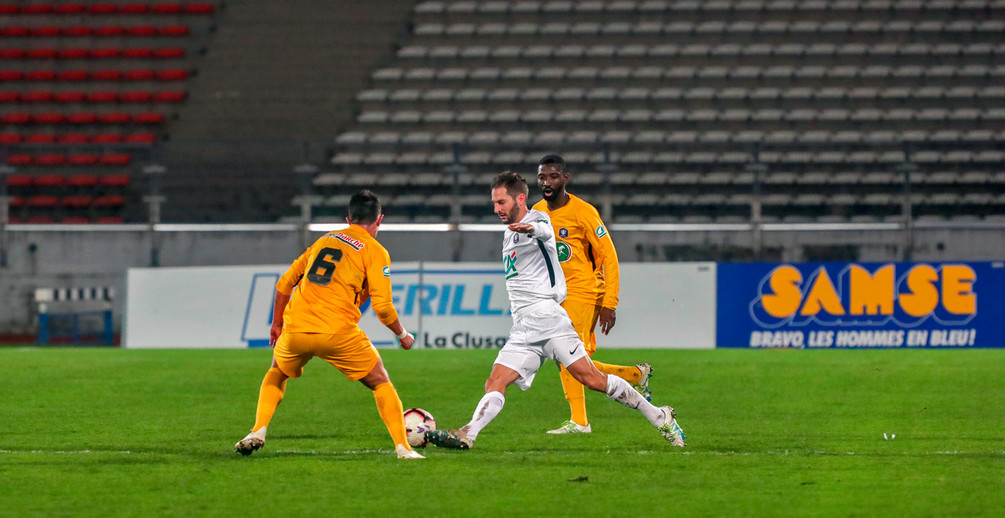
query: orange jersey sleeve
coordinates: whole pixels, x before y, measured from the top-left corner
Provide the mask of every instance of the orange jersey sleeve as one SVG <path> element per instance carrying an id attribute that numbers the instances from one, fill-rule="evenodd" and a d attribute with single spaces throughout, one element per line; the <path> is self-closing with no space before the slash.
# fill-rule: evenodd
<path id="1" fill-rule="evenodd" d="M 397 314 L 391 302 L 391 286 L 389 274 L 389 256 L 384 248 L 364 230 L 350 225 L 348 229 L 328 233 L 320 238 L 296 260 L 278 282 L 276 288 L 280 293 L 293 294 L 284 312 L 284 327 L 292 332 L 336 333 L 348 326 L 357 324 L 361 316 L 359 305 L 365 301 L 368 293 L 379 318 L 386 324 L 397 318 Z"/>
<path id="2" fill-rule="evenodd" d="M 549 214 L 554 228 L 559 259 L 566 279 L 567 289 L 567 298 L 589 303 L 595 303 L 599 297 L 604 296 L 604 307 L 616 307 L 618 290 L 617 257 L 616 252 L 597 211 L 592 205 L 577 197 L 570 194 L 570 201 L 564 206 L 554 211 L 548 210 L 547 203 L 543 200 L 535 204 L 533 208 Z M 604 272 L 610 263 L 614 264 L 608 268 L 614 271 L 613 284 L 613 291 L 610 299 L 607 292 L 612 278 Z M 613 300 L 614 305 L 608 306 L 608 299 Z M 599 227 L 603 236 L 596 235 Z"/>

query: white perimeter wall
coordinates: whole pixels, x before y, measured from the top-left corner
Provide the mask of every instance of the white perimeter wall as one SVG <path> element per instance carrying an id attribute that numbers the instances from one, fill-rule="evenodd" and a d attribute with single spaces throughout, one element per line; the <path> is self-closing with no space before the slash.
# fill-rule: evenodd
<path id="1" fill-rule="evenodd" d="M 289 265 L 169 268 L 131 268 L 128 272 L 123 346 L 129 348 L 241 348 L 263 346 L 268 338 L 274 284 Z M 418 334 L 418 347 L 441 348 L 474 348 L 501 347 L 511 324 L 501 263 L 397 263 L 392 264 L 392 279 L 396 308 L 405 327 Z M 715 263 L 621 264 L 621 296 L 616 325 L 608 336 L 598 336 L 599 346 L 609 348 L 713 348 L 715 343 L 715 288 L 716 270 Z M 378 322 L 370 310 L 365 312 L 360 324 L 377 346 L 395 346 L 392 334 Z"/>

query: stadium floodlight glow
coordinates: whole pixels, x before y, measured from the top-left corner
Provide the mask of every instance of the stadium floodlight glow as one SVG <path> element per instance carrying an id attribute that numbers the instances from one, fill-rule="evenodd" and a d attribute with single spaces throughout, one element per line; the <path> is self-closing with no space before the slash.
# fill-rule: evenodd
<path id="1" fill-rule="evenodd" d="M 488 232 L 492 231 L 497 232 L 504 229 L 506 225 L 500 224 L 477 224 L 470 223 L 466 224 L 459 224 L 457 228 L 461 231 L 484 232 Z"/>

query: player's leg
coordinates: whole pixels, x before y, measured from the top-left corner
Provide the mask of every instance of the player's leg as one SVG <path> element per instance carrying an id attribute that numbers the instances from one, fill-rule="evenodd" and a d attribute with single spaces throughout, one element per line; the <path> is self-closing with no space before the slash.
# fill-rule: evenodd
<path id="1" fill-rule="evenodd" d="M 413 451 L 407 441 L 406 429 L 403 417 L 403 406 L 396 390 L 390 380 L 382 361 L 378 356 L 377 362 L 368 374 L 359 381 L 372 390 L 379 414 L 395 444 L 396 452 L 399 458 L 414 459 L 424 458 L 423 456 Z"/>
<path id="2" fill-rule="evenodd" d="M 291 334 L 283 332 L 277 342 L 270 368 L 264 376 L 260 389 L 256 410 L 256 420 L 251 432 L 235 445 L 235 450 L 244 455 L 248 455 L 264 446 L 268 426 L 278 406 L 283 399 L 288 379 L 292 377 L 299 377 L 302 373 L 303 366 L 310 358 L 309 354 L 295 350 L 303 345 L 299 336 L 291 340 Z"/>
<path id="3" fill-rule="evenodd" d="M 592 390 L 603 392 L 611 399 L 629 408 L 636 409 L 646 417 L 672 445 L 684 447 L 684 433 L 676 423 L 674 410 L 670 406 L 657 407 L 648 402 L 641 394 L 634 390 L 627 381 L 617 376 L 601 373 L 585 355 L 568 364 L 568 371 L 579 381 Z"/>
<path id="4" fill-rule="evenodd" d="M 476 406 L 470 421 L 462 427 L 452 430 L 438 430 L 427 432 L 426 437 L 433 444 L 440 447 L 465 450 L 471 448 L 478 435 L 501 411 L 505 404 L 505 389 L 520 378 L 521 374 L 512 368 L 496 363 L 485 385 L 485 393 Z"/>
<path id="5" fill-rule="evenodd" d="M 634 390 L 643 395 L 648 401 L 652 400 L 649 383 L 652 373 L 652 366 L 647 363 L 641 363 L 634 366 L 625 366 L 605 363 L 593 360 L 594 365 L 600 372 L 617 376 L 629 382 Z"/>
<path id="6" fill-rule="evenodd" d="M 563 365 L 559 364 L 559 373 L 564 395 L 570 407 L 571 419 L 555 429 L 547 431 L 550 434 L 579 433 L 588 433 L 592 431 L 587 415 L 584 386 L 571 375 Z M 586 347 L 587 353 L 591 355 L 595 348 L 596 340 L 594 330 L 599 313 L 595 305 L 567 299 L 562 304 L 570 319 L 577 334 Z"/>

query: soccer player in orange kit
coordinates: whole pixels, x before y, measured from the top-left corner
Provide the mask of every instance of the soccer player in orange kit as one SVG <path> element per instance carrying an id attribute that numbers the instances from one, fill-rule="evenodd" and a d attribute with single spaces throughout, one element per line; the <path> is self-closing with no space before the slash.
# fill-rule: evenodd
<path id="1" fill-rule="evenodd" d="M 567 283 L 567 296 L 562 305 L 566 310 L 589 355 L 593 355 L 596 349 L 595 329 L 599 321 L 601 332 L 606 335 L 615 325 L 619 288 L 619 269 L 616 249 L 598 212 L 592 205 L 566 191 L 569 173 L 563 158 L 557 155 L 548 155 L 540 159 L 537 178 L 544 198 L 532 207 L 550 216 L 557 241 L 558 255 Z M 580 433 L 592 433 L 592 428 L 587 418 L 584 386 L 573 378 L 564 367 L 560 365 L 560 375 L 565 395 L 570 405 L 571 419 L 556 429 L 548 430 L 549 434 Z M 597 369 L 603 373 L 616 375 L 628 381 L 650 402 L 651 396 L 648 385 L 652 370 L 650 364 L 642 363 L 632 367 L 602 363 L 594 360 Z"/>
<path id="2" fill-rule="evenodd" d="M 262 382 L 256 413 L 256 422 L 250 433 L 235 445 L 236 452 L 248 455 L 264 446 L 267 427 L 284 394 L 287 379 L 299 377 L 305 364 L 314 357 L 320 357 L 342 372 L 350 380 L 359 381 L 373 392 L 379 414 L 394 442 L 398 459 L 424 459 L 407 443 L 402 404 L 377 351 L 358 325 L 361 315 L 359 307 L 370 297 L 375 314 L 397 337 L 402 348 L 410 349 L 415 338 L 404 329 L 392 302 L 389 253 L 375 238 L 383 218 L 379 198 L 367 189 L 351 196 L 348 208 L 348 229 L 326 233 L 296 260 L 277 283 L 269 342 L 274 348 L 273 361 Z"/>

